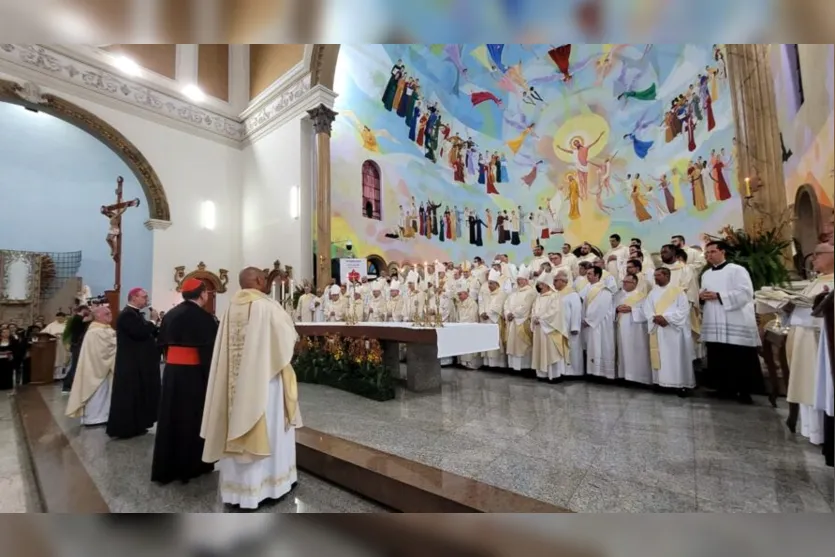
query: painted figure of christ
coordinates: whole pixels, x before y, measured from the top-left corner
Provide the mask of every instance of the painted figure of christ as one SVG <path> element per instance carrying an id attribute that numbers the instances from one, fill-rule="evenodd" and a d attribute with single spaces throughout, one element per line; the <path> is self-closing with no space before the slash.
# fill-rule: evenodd
<path id="1" fill-rule="evenodd" d="M 556 146 L 567 154 L 573 155 L 574 159 L 574 165 L 577 172 L 580 189 L 580 195 L 582 199 L 586 199 L 588 195 L 589 150 L 598 143 L 605 133 L 601 132 L 595 140 L 587 146 L 585 146 L 581 137 L 574 137 L 570 142 L 571 149 L 566 149 L 560 146 Z"/>

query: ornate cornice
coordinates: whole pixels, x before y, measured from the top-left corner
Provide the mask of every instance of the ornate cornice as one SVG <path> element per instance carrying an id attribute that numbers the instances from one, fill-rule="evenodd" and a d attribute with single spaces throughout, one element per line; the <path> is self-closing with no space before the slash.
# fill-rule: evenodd
<path id="1" fill-rule="evenodd" d="M 153 218 L 144 222 L 144 226 L 149 230 L 165 230 L 169 228 L 172 224 L 170 220 L 155 219 Z"/>
<path id="2" fill-rule="evenodd" d="M 291 110 L 293 106 L 298 104 L 310 89 L 311 77 L 309 73 L 304 75 L 299 79 L 276 92 L 252 112 L 245 112 L 244 129 L 244 137 L 252 136 L 271 122 Z"/>

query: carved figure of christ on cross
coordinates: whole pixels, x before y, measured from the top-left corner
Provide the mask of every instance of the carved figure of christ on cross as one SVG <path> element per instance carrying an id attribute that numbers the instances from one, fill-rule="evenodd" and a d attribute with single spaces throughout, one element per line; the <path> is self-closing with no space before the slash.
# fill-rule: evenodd
<path id="1" fill-rule="evenodd" d="M 119 292 L 121 280 L 121 249 L 122 243 L 121 224 L 122 216 L 127 209 L 131 207 L 138 207 L 140 203 L 139 198 L 126 202 L 122 200 L 123 186 L 123 177 L 119 176 L 117 179 L 116 198 L 116 203 L 101 207 L 101 213 L 109 219 L 109 227 L 106 239 L 107 243 L 111 250 L 111 255 L 115 264 L 114 291 Z"/>

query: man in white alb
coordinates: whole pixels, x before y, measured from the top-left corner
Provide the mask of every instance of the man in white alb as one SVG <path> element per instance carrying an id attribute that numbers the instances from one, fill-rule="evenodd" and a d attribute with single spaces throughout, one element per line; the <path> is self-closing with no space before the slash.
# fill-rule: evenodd
<path id="1" fill-rule="evenodd" d="M 532 365 L 538 379 L 542 381 L 553 381 L 560 378 L 563 374 L 570 362 L 570 355 L 569 336 L 563 314 L 561 301 L 555 292 L 554 287 L 550 280 L 550 275 L 543 273 L 538 280 L 539 294 L 532 309 L 531 321 L 532 347 Z"/>
<path id="2" fill-rule="evenodd" d="M 88 426 L 103 425 L 108 421 L 111 397 L 111 389 L 116 350 L 116 331 L 111 327 L 112 315 L 109 306 L 97 306 L 92 312 L 94 318 L 85 334 L 79 354 L 79 359 L 65 414 L 70 417 L 80 417 L 82 425 Z"/>
<path id="3" fill-rule="evenodd" d="M 495 267 L 488 273 L 487 291 L 479 302 L 480 323 L 493 323 L 498 325 L 500 333 L 500 344 L 499 349 L 483 353 L 486 365 L 490 367 L 507 367 L 507 360 L 504 352 L 506 335 L 503 311 L 506 295 L 500 284 L 505 279 Z"/>
<path id="4" fill-rule="evenodd" d="M 563 376 L 578 377 L 585 375 L 585 362 L 583 348 L 582 328 L 583 316 L 583 304 L 579 295 L 571 285 L 570 274 L 564 271 L 559 271 L 554 277 L 553 283 L 562 306 L 561 310 L 566 324 L 565 326 L 569 341 L 570 364 L 563 370 Z"/>
<path id="5" fill-rule="evenodd" d="M 641 308 L 646 297 L 646 291 L 640 288 L 638 279 L 635 274 L 629 273 L 624 278 L 622 282 L 622 289 L 614 296 L 617 349 L 618 357 L 618 376 L 628 381 L 648 385 L 653 384 L 653 375 L 650 361 L 649 340 L 647 329 L 647 320 Z"/>
<path id="6" fill-rule="evenodd" d="M 509 295 L 506 300 L 504 310 L 505 314 L 507 343 L 506 348 L 508 367 L 518 371 L 531 368 L 531 356 L 532 342 L 530 324 L 532 306 L 537 297 L 536 290 L 529 284 L 531 271 L 523 264 L 517 271 L 517 290 Z"/>
<path id="7" fill-rule="evenodd" d="M 312 292 L 312 288 L 310 283 L 304 282 L 304 293 L 299 298 L 297 305 L 295 318 L 297 322 L 313 322 L 316 309 L 315 302 L 317 297 Z"/>
<path id="8" fill-rule="evenodd" d="M 56 338 L 56 346 L 53 376 L 54 379 L 63 379 L 66 374 L 67 366 L 69 362 L 69 352 L 63 341 L 63 336 L 67 321 L 67 317 L 63 312 L 59 311 L 56 315 L 55 320 L 47 325 L 41 332 L 52 336 Z"/>
<path id="9" fill-rule="evenodd" d="M 690 305 L 681 287 L 670 284 L 670 270 L 662 267 L 655 270 L 655 287 L 647 296 L 641 308 L 648 323 L 649 344 L 653 378 L 653 383 L 662 387 L 680 389 L 680 395 L 696 386 L 693 364 L 692 339 L 690 332 Z"/>
<path id="10" fill-rule="evenodd" d="M 605 268 L 614 278 L 619 288 L 621 279 L 625 273 L 625 268 L 629 253 L 628 246 L 622 244 L 620 235 L 616 234 L 612 234 L 609 239 L 611 249 L 604 255 Z"/>
<path id="11" fill-rule="evenodd" d="M 616 379 L 615 353 L 613 293 L 605 286 L 602 280 L 603 269 L 593 266 L 589 271 L 587 276 L 590 284 L 586 291 L 585 299 L 584 332 L 586 355 L 586 370 L 589 375 L 611 379 Z"/>
<path id="12" fill-rule="evenodd" d="M 458 323 L 478 323 L 480 319 L 478 303 L 474 299 L 470 297 L 470 288 L 465 280 L 458 282 L 455 286 L 456 293 L 458 297 L 457 312 Z M 483 364 L 483 359 L 480 353 L 471 353 L 458 356 L 458 362 L 463 366 L 469 369 L 479 369 Z"/>
<path id="13" fill-rule="evenodd" d="M 220 495 L 223 502 L 250 509 L 255 508 L 265 499 L 277 499 L 288 493 L 297 481 L 295 429 L 302 425 L 298 404 L 296 377 L 291 363 L 297 335 L 292 319 L 278 303 L 266 294 L 269 290 L 264 271 L 250 266 L 240 272 L 239 279 L 241 290 L 235 294 L 221 320 L 211 365 L 201 430 L 205 443 L 203 458 L 205 462 L 218 462 Z"/>

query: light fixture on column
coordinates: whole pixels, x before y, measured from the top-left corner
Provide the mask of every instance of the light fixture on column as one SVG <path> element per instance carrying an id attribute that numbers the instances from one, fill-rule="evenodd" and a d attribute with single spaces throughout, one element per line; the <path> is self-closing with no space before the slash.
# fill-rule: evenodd
<path id="1" fill-rule="evenodd" d="M 216 223 L 216 208 L 213 201 L 207 200 L 202 203 L 201 208 L 201 223 L 203 228 L 209 230 L 214 230 Z"/>
<path id="2" fill-rule="evenodd" d="M 188 84 L 183 89 L 183 94 L 191 100 L 197 102 L 201 102 L 205 99 L 205 95 L 199 87 L 193 84 Z"/>
<path id="3" fill-rule="evenodd" d="M 299 186 L 292 186 L 290 189 L 290 215 L 292 219 L 299 219 L 300 215 L 300 190 Z"/>
<path id="4" fill-rule="evenodd" d="M 131 59 L 125 56 L 119 56 L 114 59 L 114 63 L 117 68 L 121 71 L 127 75 L 132 76 L 137 76 L 141 73 L 141 69 L 139 65 Z"/>

